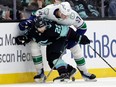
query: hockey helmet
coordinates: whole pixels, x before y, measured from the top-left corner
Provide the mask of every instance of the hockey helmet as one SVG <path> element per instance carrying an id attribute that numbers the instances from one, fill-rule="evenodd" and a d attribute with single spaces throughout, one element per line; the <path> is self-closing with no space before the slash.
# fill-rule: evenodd
<path id="1" fill-rule="evenodd" d="M 39 17 L 37 17 L 34 19 L 35 25 L 36 28 L 40 28 L 46 25 L 45 20 L 44 22 L 43 18 Z"/>
<path id="2" fill-rule="evenodd" d="M 63 2 L 59 5 L 59 9 L 62 14 L 66 15 L 70 15 L 72 9 L 69 3 L 70 2 Z"/>

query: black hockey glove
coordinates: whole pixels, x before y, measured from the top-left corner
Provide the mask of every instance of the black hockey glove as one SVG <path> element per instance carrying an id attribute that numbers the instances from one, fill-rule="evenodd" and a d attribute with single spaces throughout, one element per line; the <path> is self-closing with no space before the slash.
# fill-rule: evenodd
<path id="1" fill-rule="evenodd" d="M 86 35 L 80 35 L 79 40 L 79 42 L 78 43 L 83 45 L 90 44 L 90 41 Z"/>
<path id="2" fill-rule="evenodd" d="M 23 36 L 17 36 L 15 39 L 16 44 L 19 45 L 24 45 L 25 46 L 28 42 L 29 44 L 30 40 L 26 35 L 21 35 Z"/>

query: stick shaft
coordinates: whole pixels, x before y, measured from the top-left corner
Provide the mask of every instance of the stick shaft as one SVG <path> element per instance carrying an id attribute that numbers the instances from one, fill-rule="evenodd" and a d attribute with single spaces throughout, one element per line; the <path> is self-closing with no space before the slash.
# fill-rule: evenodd
<path id="1" fill-rule="evenodd" d="M 112 70 L 116 72 L 116 70 L 110 65 L 112 64 L 110 64 L 102 57 L 101 56 L 98 52 L 89 45 L 88 46 L 101 58 L 111 69 L 112 67 Z"/>

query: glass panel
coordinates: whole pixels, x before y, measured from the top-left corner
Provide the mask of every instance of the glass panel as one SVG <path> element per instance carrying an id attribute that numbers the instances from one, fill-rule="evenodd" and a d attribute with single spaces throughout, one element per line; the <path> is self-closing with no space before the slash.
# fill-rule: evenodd
<path id="1" fill-rule="evenodd" d="M 100 11 L 100 3 L 98 2 L 98 0 L 66 0 L 66 1 L 69 1 L 71 4 L 72 7 L 73 7 L 74 10 L 79 13 L 80 16 L 81 16 L 82 18 L 97 18 L 97 17 L 101 17 L 101 11 Z M 99 1 L 100 1 L 100 0 Z"/>
<path id="2" fill-rule="evenodd" d="M 0 20 L 19 20 L 26 19 L 30 16 L 32 12 L 34 12 L 39 9 L 45 6 L 55 2 L 56 1 L 56 2 L 61 1 L 68 1 L 71 5 L 74 10 L 79 13 L 80 16 L 85 19 L 92 18 L 109 18 L 116 17 L 116 0 L 4 0 L 0 0 Z"/>

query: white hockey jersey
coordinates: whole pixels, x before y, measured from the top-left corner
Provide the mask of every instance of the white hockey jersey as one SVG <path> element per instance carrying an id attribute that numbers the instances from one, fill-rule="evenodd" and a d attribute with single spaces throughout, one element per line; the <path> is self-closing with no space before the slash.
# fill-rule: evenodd
<path id="1" fill-rule="evenodd" d="M 47 6 L 42 9 L 37 10 L 35 14 L 36 16 L 40 16 L 51 20 L 55 21 L 60 24 L 68 25 L 69 26 L 73 25 L 77 28 L 80 28 L 78 27 L 82 26 L 83 22 L 83 20 L 79 15 L 78 13 L 73 10 L 71 10 L 71 14 L 65 19 L 57 18 L 56 17 L 54 14 L 54 11 L 58 9 L 60 4 L 51 4 Z"/>

